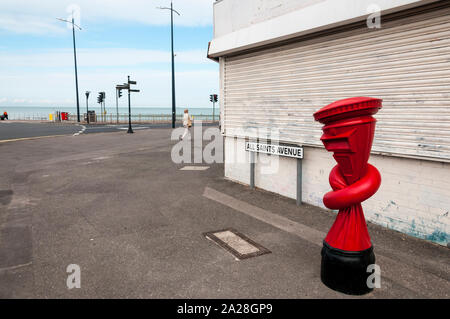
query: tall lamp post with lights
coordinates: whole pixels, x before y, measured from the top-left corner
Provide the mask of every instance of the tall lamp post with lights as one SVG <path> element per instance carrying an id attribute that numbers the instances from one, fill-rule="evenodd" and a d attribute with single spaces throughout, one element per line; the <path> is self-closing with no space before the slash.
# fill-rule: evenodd
<path id="1" fill-rule="evenodd" d="M 173 9 L 173 4 L 171 0 L 171 4 L 169 9 L 169 7 L 157 7 L 157 9 L 162 9 L 162 10 L 166 9 L 171 11 L 171 56 L 172 78 L 172 128 L 175 128 L 176 114 L 176 110 L 175 89 L 175 80 L 174 59 L 174 50 L 173 29 L 173 14 L 174 12 L 180 16 L 180 13 Z"/>
<path id="2" fill-rule="evenodd" d="M 77 122 L 80 122 L 80 112 L 79 99 L 78 84 L 77 65 L 76 48 L 75 31 L 75 27 L 81 30 L 81 27 L 75 24 L 74 21 L 74 16 L 72 11 L 72 17 L 71 21 L 65 19 L 57 18 L 59 20 L 68 23 L 72 24 L 73 42 L 74 57 L 75 73 L 76 94 L 77 110 Z"/>

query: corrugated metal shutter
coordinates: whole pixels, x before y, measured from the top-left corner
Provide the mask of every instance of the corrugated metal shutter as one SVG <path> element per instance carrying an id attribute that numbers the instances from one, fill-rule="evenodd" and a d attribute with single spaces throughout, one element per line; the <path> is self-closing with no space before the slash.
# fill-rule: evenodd
<path id="1" fill-rule="evenodd" d="M 256 128 L 279 130 L 281 142 L 320 146 L 321 125 L 313 120 L 313 113 L 323 106 L 336 100 L 354 96 L 370 96 L 384 99 L 383 108 L 376 116 L 378 120 L 373 152 L 450 161 L 450 7 L 382 23 L 382 28 L 377 30 L 362 27 L 243 55 L 225 58 L 223 81 L 223 97 L 226 136 L 256 137 L 265 138 L 265 133 L 255 133 Z"/>

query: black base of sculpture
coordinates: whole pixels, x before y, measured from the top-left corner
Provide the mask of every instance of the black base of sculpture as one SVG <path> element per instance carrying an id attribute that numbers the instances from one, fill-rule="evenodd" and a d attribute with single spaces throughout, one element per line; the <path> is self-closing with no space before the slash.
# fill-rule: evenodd
<path id="1" fill-rule="evenodd" d="M 367 282 L 368 276 L 370 276 L 372 272 L 367 272 L 367 267 L 372 264 L 375 264 L 375 256 L 373 252 L 373 247 L 363 251 L 345 251 L 338 249 L 332 247 L 325 242 L 323 242 L 323 247 L 321 253 L 322 257 L 321 268 L 321 279 L 324 284 L 332 289 L 346 294 L 355 295 L 362 295 L 370 292 L 374 289 L 368 287 Z"/>

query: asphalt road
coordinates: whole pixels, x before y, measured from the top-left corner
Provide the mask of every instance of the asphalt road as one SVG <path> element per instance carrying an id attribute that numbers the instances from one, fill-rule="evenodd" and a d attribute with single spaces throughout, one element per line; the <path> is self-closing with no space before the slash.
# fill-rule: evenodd
<path id="1" fill-rule="evenodd" d="M 127 132 L 128 128 L 128 124 L 98 124 L 90 125 L 67 123 L 25 122 L 4 121 L 0 121 L 0 141 L 52 136 L 67 135 L 74 135 L 98 133 L 123 132 Z M 132 124 L 133 131 L 143 130 L 153 128 L 171 128 L 171 123 L 163 123 L 161 124 Z M 210 126 L 215 124 L 209 123 L 203 123 L 203 126 Z M 180 123 L 177 123 L 176 127 L 180 127 Z"/>
<path id="2" fill-rule="evenodd" d="M 8 121 L 0 121 L 0 141 L 27 138 L 44 136 L 65 135 L 72 135 L 80 131 L 81 127 L 77 125 L 69 124 L 41 123 L 20 122 Z"/>
<path id="3" fill-rule="evenodd" d="M 449 249 L 368 223 L 378 264 L 381 269 L 381 288 L 361 297 L 352 297 L 329 289 L 320 282 L 320 254 L 323 238 L 335 219 L 335 213 L 305 204 L 298 208 L 294 200 L 225 180 L 223 164 L 176 164 L 171 160 L 172 148 L 180 141 L 171 141 L 171 129 L 141 129 L 132 135 L 120 132 L 113 133 L 55 137 L 50 144 L 46 139 L 28 140 L 0 144 L 1 163 L 0 173 L 0 298 L 307 298 L 449 298 Z M 204 237 L 203 233 L 232 228 L 268 249 L 271 253 L 239 261 L 226 250 Z M 67 289 L 68 265 L 79 265 L 81 273 L 81 288 Z M 186 168 L 191 165 L 198 166 L 195 170 Z"/>
<path id="4" fill-rule="evenodd" d="M 127 132 L 128 128 L 128 124 L 95 124 L 93 125 L 84 125 L 85 129 L 82 134 L 103 133 L 123 131 Z M 168 123 L 162 123 L 160 124 L 132 124 L 133 131 L 154 128 L 170 128 L 172 124 Z M 177 122 L 176 128 L 180 126 Z M 208 125 L 203 124 L 206 126 Z"/>

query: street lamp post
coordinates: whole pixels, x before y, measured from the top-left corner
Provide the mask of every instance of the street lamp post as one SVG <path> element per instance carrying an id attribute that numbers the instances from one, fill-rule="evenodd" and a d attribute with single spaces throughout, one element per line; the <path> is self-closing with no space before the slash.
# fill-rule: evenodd
<path id="1" fill-rule="evenodd" d="M 75 75 L 76 92 L 77 112 L 77 121 L 80 122 L 80 114 L 79 99 L 78 84 L 77 65 L 76 48 L 75 31 L 75 27 L 77 27 L 80 31 L 82 27 L 80 27 L 74 23 L 74 22 L 73 12 L 71 21 L 63 19 L 57 18 L 58 20 L 72 24 L 73 42 L 74 57 Z"/>
<path id="2" fill-rule="evenodd" d="M 173 29 L 173 12 L 174 12 L 180 16 L 180 12 L 179 14 L 174 8 L 173 10 L 173 4 L 171 0 L 171 3 L 170 8 L 166 7 L 158 7 L 158 9 L 166 9 L 171 11 L 171 57 L 172 79 L 172 128 L 175 128 L 176 114 L 176 108 L 175 89 L 175 78 L 174 57 L 174 50 Z"/>
<path id="3" fill-rule="evenodd" d="M 88 125 L 90 120 L 89 117 L 88 101 L 88 100 L 90 92 L 91 91 L 86 91 L 86 106 L 87 114 L 86 112 L 87 119 L 87 123 Z"/>

